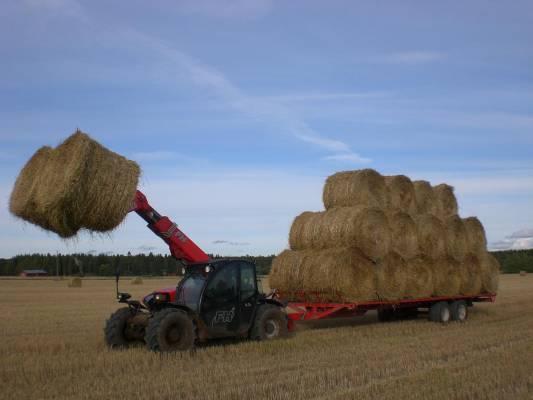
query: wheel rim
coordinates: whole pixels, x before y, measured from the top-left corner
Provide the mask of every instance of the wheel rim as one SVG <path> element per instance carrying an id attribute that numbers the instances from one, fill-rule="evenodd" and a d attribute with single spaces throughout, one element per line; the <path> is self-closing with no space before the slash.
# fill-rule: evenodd
<path id="1" fill-rule="evenodd" d="M 464 321 L 466 318 L 467 311 L 466 306 L 460 304 L 457 310 L 458 318 L 459 321 Z"/>
<path id="2" fill-rule="evenodd" d="M 441 310 L 441 322 L 448 322 L 450 317 L 450 311 L 448 307 L 442 307 Z"/>
<path id="3" fill-rule="evenodd" d="M 272 319 L 270 319 L 265 322 L 265 336 L 270 339 L 271 338 L 277 337 L 279 334 L 279 325 L 277 321 Z"/>

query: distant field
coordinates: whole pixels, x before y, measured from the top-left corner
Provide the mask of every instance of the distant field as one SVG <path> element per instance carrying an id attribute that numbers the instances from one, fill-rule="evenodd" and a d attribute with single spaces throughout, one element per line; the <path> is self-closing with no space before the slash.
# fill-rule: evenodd
<path id="1" fill-rule="evenodd" d="M 82 288 L 67 288 L 67 281 L 1 279 L 0 284 L 0 399 L 260 399 L 527 399 L 533 399 L 533 276 L 502 275 L 500 294 L 496 304 L 475 305 L 467 323 L 444 326 L 420 320 L 379 324 L 374 314 L 342 321 L 324 321 L 301 325 L 296 335 L 288 340 L 262 343 L 248 342 L 203 346 L 193 353 L 162 355 L 152 353 L 141 347 L 125 351 L 109 351 L 103 342 L 102 329 L 106 317 L 119 306 L 114 302 L 114 280 L 84 280 Z M 122 289 L 138 297 L 156 288 L 174 286 L 176 278 L 144 279 L 144 284 L 134 286 L 128 281 L 122 282 Z"/>

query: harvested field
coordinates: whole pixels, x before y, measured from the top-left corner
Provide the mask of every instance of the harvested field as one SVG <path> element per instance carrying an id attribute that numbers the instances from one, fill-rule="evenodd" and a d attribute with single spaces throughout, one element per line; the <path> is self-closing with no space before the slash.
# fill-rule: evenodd
<path id="1" fill-rule="evenodd" d="M 533 274 L 527 276 L 505 275 L 500 278 L 500 293 L 496 304 L 480 304 L 471 309 L 469 319 L 465 324 L 438 325 L 422 319 L 390 323 L 378 323 L 375 314 L 353 319 L 309 323 L 300 326 L 296 336 L 288 340 L 263 343 L 239 342 L 225 346 L 206 346 L 193 353 L 162 356 L 148 352 L 142 347 L 125 351 L 108 351 L 102 339 L 102 326 L 107 315 L 116 309 L 113 280 L 84 280 L 83 287 L 75 290 L 68 288 L 64 281 L 42 280 L 0 280 L 0 311 L 2 315 L 0 350 L 0 381 L 2 385 L 0 399 L 170 399 L 340 399 L 431 399 L 435 400 L 460 399 L 531 399 L 533 382 Z M 138 297 L 156 288 L 173 286 L 174 279 L 145 279 L 144 285 L 136 286 L 124 281 L 124 288 Z"/>

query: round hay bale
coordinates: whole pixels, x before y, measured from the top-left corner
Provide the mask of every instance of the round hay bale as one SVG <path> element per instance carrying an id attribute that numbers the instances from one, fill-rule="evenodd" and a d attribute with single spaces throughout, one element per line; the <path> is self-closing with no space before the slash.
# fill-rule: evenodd
<path id="1" fill-rule="evenodd" d="M 274 259 L 269 277 L 270 286 L 281 291 L 286 298 L 295 300 L 302 299 L 296 294 L 304 292 L 308 296 L 329 301 L 354 301 L 375 299 L 374 270 L 374 264 L 357 249 L 349 248 L 334 248 L 319 251 L 313 250 L 296 251 L 292 250 L 285 250 Z"/>
<path id="2" fill-rule="evenodd" d="M 387 190 L 387 207 L 394 210 L 398 209 L 411 214 L 416 214 L 417 212 L 416 198 L 413 184 L 407 176 L 401 175 L 394 176 L 386 176 L 384 177 Z"/>
<path id="3" fill-rule="evenodd" d="M 498 292 L 500 270 L 501 268 L 499 262 L 491 253 L 485 252 L 479 255 L 480 268 L 481 272 L 482 286 L 482 292 L 494 294 Z"/>
<path id="4" fill-rule="evenodd" d="M 49 225 L 45 216 L 40 213 L 37 206 L 35 197 L 37 188 L 40 182 L 43 169 L 51 155 L 53 149 L 47 146 L 43 146 L 35 152 L 33 156 L 29 159 L 19 174 L 15 183 L 10 197 L 9 208 L 11 213 L 27 221 L 40 226 L 45 229 L 49 229 Z"/>
<path id="5" fill-rule="evenodd" d="M 429 182 L 423 180 L 413 181 L 413 185 L 414 189 L 417 207 L 417 214 L 434 214 L 439 212 L 436 209 L 437 205 L 436 198 L 433 188 Z"/>
<path id="6" fill-rule="evenodd" d="M 406 259 L 414 258 L 419 252 L 417 228 L 416 224 L 410 215 L 401 211 L 389 211 L 387 214 L 391 231 L 391 249 L 399 254 Z"/>
<path id="7" fill-rule="evenodd" d="M 442 222 L 436 217 L 430 214 L 421 214 L 414 217 L 416 224 L 419 248 L 421 253 L 433 259 L 436 259 L 445 255 L 446 251 L 445 229 Z"/>
<path id="8" fill-rule="evenodd" d="M 376 285 L 378 297 L 384 300 L 394 300 L 403 298 L 406 294 L 408 275 L 408 273 L 405 260 L 396 252 L 389 252 L 386 256 L 376 263 L 375 269 L 376 273 Z"/>
<path id="9" fill-rule="evenodd" d="M 68 283 L 68 287 L 75 288 L 83 287 L 82 286 L 82 282 L 81 278 L 77 277 L 74 277 L 70 279 Z"/>
<path id="10" fill-rule="evenodd" d="M 483 283 L 482 278 L 482 267 L 479 259 L 476 255 L 472 253 L 468 253 L 462 262 L 462 267 L 465 271 L 466 277 L 467 277 L 463 284 L 461 292 L 465 295 L 479 295 L 482 291 L 482 287 Z"/>
<path id="11" fill-rule="evenodd" d="M 527 276 L 527 271 L 522 271 L 524 270 L 520 271 L 519 275 L 522 276 Z"/>
<path id="12" fill-rule="evenodd" d="M 469 217 L 462 220 L 466 233 L 468 251 L 473 253 L 477 253 L 481 254 L 486 252 L 487 242 L 484 228 L 478 218 L 474 217 Z"/>
<path id="13" fill-rule="evenodd" d="M 131 284 L 136 285 L 144 284 L 143 283 L 143 279 L 140 277 L 136 277 L 131 280 Z"/>
<path id="14" fill-rule="evenodd" d="M 444 218 L 443 222 L 445 230 L 446 244 L 446 250 L 449 255 L 459 261 L 463 260 L 468 250 L 467 233 L 462 219 L 456 215 L 455 215 Z"/>
<path id="15" fill-rule="evenodd" d="M 296 218 L 292 225 L 289 237 L 291 250 L 320 249 L 335 247 L 357 247 L 369 258 L 376 260 L 383 256 L 389 251 L 391 242 L 391 234 L 387 217 L 381 209 L 366 207 L 342 207 L 327 210 L 323 212 L 305 213 Z"/>
<path id="16" fill-rule="evenodd" d="M 337 207 L 359 206 L 382 207 L 386 206 L 386 191 L 385 182 L 383 176 L 373 169 L 363 169 L 361 170 L 339 172 L 328 177 L 324 186 L 323 195 L 323 202 L 326 209 Z"/>
<path id="17" fill-rule="evenodd" d="M 433 188 L 436 200 L 435 215 L 444 218 L 458 213 L 458 207 L 457 200 L 454 193 L 454 189 L 452 186 L 445 184 L 439 184 Z"/>
<path id="18" fill-rule="evenodd" d="M 461 267 L 459 262 L 448 255 L 445 255 L 433 261 L 434 268 L 433 269 L 433 296 L 454 296 L 460 294 L 463 283 L 462 274 L 460 270 Z"/>
<path id="19" fill-rule="evenodd" d="M 407 277 L 407 282 L 405 292 L 405 297 L 410 298 L 415 298 L 430 297 L 433 293 L 434 290 L 433 285 L 433 262 L 428 256 L 419 255 L 406 261 L 405 270 Z"/>

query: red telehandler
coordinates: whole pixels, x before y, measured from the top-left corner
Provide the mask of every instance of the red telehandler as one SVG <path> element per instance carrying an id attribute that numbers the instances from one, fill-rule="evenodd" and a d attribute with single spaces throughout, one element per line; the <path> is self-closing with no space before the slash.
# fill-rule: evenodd
<path id="1" fill-rule="evenodd" d="M 380 321 L 388 321 L 416 316 L 420 312 L 427 312 L 430 321 L 445 323 L 451 321 L 464 322 L 468 315 L 468 308 L 475 302 L 493 302 L 497 294 L 487 293 L 471 296 L 455 296 L 357 302 L 334 302 L 322 301 L 319 293 L 293 293 L 291 297 L 301 300 L 288 302 L 283 300 L 283 294 L 275 291 L 266 295 L 259 290 L 255 264 L 240 260 L 212 260 L 166 216 L 162 216 L 152 208 L 143 194 L 137 190 L 133 210 L 146 221 L 150 229 L 167 243 L 173 256 L 184 263 L 184 277 L 176 287 L 158 290 L 147 295 L 142 301 L 132 300 L 130 294 L 118 292 L 119 273 L 116 277 L 118 302 L 128 305 L 114 312 L 107 321 L 104 330 L 106 342 L 111 347 L 126 347 L 135 342 L 144 341 L 151 350 L 167 352 L 191 349 L 195 343 L 214 338 L 238 337 L 259 340 L 274 339 L 287 336 L 293 329 L 296 321 L 359 316 L 371 310 L 376 310 Z"/>

